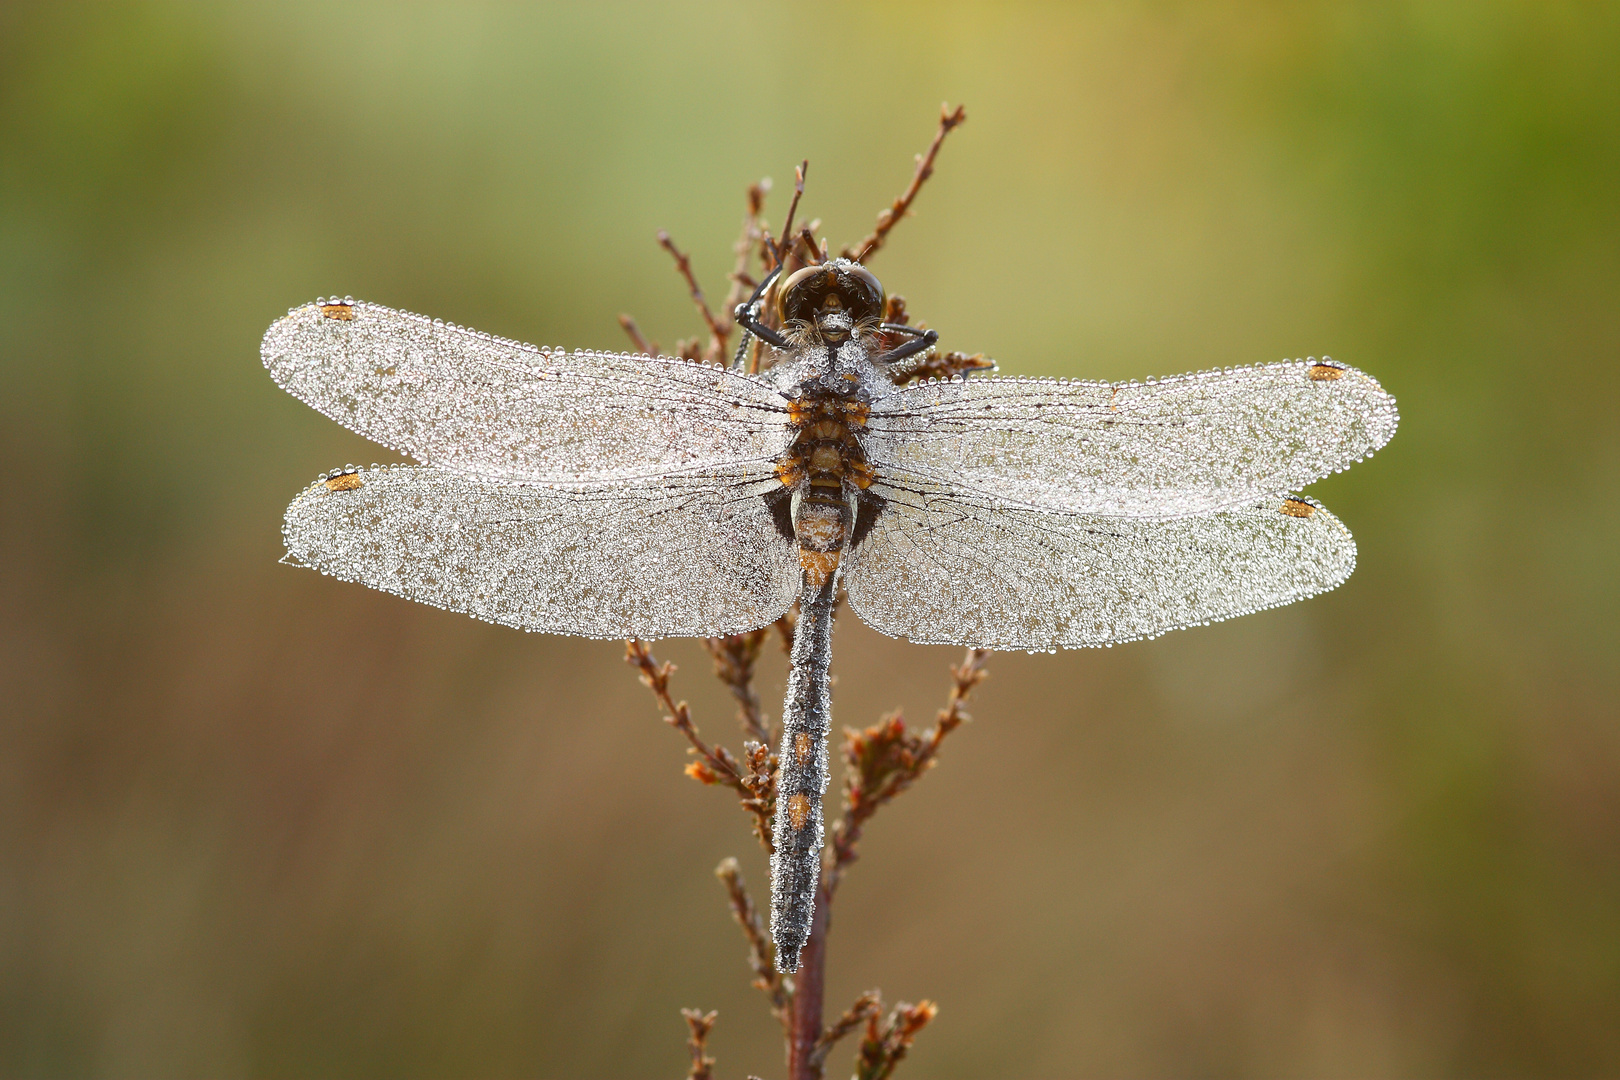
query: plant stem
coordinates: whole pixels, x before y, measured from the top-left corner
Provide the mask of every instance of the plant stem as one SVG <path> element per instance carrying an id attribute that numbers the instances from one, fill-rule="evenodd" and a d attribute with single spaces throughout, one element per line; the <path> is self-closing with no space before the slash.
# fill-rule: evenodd
<path id="1" fill-rule="evenodd" d="M 823 1033 L 824 981 L 826 942 L 830 926 L 830 909 L 831 897 L 826 888 L 826 875 L 817 889 L 811 932 L 800 954 L 800 965 L 794 976 L 794 989 L 788 1036 L 788 1080 L 823 1080 L 822 1055 L 816 1051 Z"/>

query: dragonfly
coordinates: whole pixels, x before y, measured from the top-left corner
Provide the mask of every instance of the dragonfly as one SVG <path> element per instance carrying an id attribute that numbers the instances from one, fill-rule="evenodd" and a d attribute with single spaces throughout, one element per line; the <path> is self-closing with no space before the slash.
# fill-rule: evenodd
<path id="1" fill-rule="evenodd" d="M 905 373 L 935 346 L 937 332 L 884 321 L 884 286 L 863 264 L 835 258 L 766 278 L 735 314 L 746 335 L 731 366 L 635 354 L 537 347 L 345 297 L 297 307 L 267 330 L 261 358 L 279 386 L 346 427 L 416 462 L 325 473 L 293 500 L 285 514 L 286 561 L 392 594 L 522 630 L 600 638 L 723 637 L 767 626 L 798 605 L 783 712 L 771 869 L 772 931 L 778 968 L 793 972 L 811 928 L 824 834 L 822 802 L 829 778 L 831 634 L 840 596 L 873 629 L 908 641 L 1036 651 L 1120 644 L 1290 603 L 1338 586 L 1353 570 L 1356 550 L 1348 528 L 1300 488 L 1370 455 L 1395 433 L 1397 405 L 1372 377 L 1324 356 L 1122 383 L 978 375 L 908 382 Z M 760 375 L 741 368 L 751 334 L 775 362 Z"/>

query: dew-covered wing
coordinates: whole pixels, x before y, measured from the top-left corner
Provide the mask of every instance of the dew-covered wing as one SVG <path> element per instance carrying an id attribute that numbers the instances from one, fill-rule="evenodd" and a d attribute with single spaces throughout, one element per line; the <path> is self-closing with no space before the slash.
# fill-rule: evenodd
<path id="1" fill-rule="evenodd" d="M 1289 603 L 1338 586 L 1353 570 L 1356 550 L 1349 531 L 1320 505 L 1304 497 L 1269 497 L 1238 508 L 1205 515 L 1156 520 L 1009 508 L 917 479 L 873 487 L 888 500 L 871 529 L 853 549 L 846 578 L 850 604 L 874 629 L 918 642 L 1036 650 L 1103 645 L 1139 639 Z"/>
<path id="2" fill-rule="evenodd" d="M 785 414 L 779 393 L 759 379 L 691 362 L 634 355 L 542 349 L 367 303 L 307 304 L 274 323 L 264 337 L 261 357 L 275 381 L 296 397 L 367 438 L 428 463 L 486 478 L 572 482 L 655 476 L 769 459 L 786 447 Z"/>
<path id="3" fill-rule="evenodd" d="M 1395 401 L 1367 374 L 1332 362 L 1283 362 L 1252 367 L 1195 373 L 1141 384 L 1007 378 L 923 383 L 876 401 L 869 423 L 868 455 L 880 472 L 888 465 L 1021 504 L 1086 513 L 1165 518 L 1244 505 L 1260 497 L 1299 489 L 1372 453 L 1391 438 L 1398 420 Z"/>
<path id="4" fill-rule="evenodd" d="M 480 481 L 430 467 L 401 465 L 337 475 L 310 485 L 286 511 L 284 534 L 289 561 L 349 581 L 500 624 L 531 630 L 604 638 L 726 635 L 756 628 L 781 617 L 796 595 L 800 574 L 795 548 L 778 534 L 763 499 L 750 491 L 748 475 L 705 479 L 687 477 L 568 490 Z"/>

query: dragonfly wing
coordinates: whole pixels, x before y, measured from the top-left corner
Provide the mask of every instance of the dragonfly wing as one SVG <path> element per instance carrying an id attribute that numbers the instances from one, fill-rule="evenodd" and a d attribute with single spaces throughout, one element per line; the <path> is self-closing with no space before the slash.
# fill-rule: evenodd
<path id="1" fill-rule="evenodd" d="M 376 305 L 347 303 L 298 307 L 270 327 L 261 346 L 262 359 L 276 382 L 296 397 L 365 437 L 423 461 L 473 476 L 520 481 L 575 482 L 656 476 L 769 459 L 786 447 L 784 400 L 761 380 L 707 365 L 636 355 L 545 350 Z"/>
<path id="2" fill-rule="evenodd" d="M 903 389 L 874 403 L 866 451 L 881 473 L 885 465 L 958 484 L 1012 503 L 1085 513 L 1166 518 L 1246 505 L 1261 497 L 1296 490 L 1369 455 L 1390 440 L 1398 420 L 1395 401 L 1367 374 L 1332 363 L 1285 362 L 1245 368 L 1203 372 L 1139 384 L 1005 378 L 926 383 Z"/>
<path id="3" fill-rule="evenodd" d="M 779 535 L 755 479 L 747 473 L 704 480 L 690 477 L 567 489 L 480 481 L 431 467 L 400 465 L 343 474 L 312 484 L 289 505 L 283 530 L 290 561 L 400 596 L 521 629 L 606 638 L 728 635 L 756 628 L 780 618 L 796 596 L 800 574 L 795 547 Z"/>
<path id="4" fill-rule="evenodd" d="M 872 487 L 888 501 L 852 552 L 846 579 L 850 603 L 865 621 L 881 632 L 919 642 L 1033 650 L 1104 645 L 1149 637 L 1289 603 L 1338 586 L 1353 570 L 1356 549 L 1348 530 L 1316 502 L 1300 497 L 1272 497 L 1226 511 L 1167 520 L 1110 517 L 1006 507 L 970 494 L 918 479 Z"/>

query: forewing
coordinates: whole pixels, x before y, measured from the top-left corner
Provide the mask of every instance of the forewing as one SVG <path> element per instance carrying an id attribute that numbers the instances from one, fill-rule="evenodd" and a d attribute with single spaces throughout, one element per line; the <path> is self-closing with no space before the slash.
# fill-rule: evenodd
<path id="1" fill-rule="evenodd" d="M 1167 518 L 1245 505 L 1261 497 L 1296 490 L 1369 455 L 1392 437 L 1398 418 L 1394 400 L 1367 374 L 1333 363 L 1287 362 L 1124 384 L 1044 379 L 992 379 L 926 383 L 904 389 L 874 403 L 866 451 L 879 472 L 891 466 L 1019 504 L 1086 513 Z"/>
<path id="2" fill-rule="evenodd" d="M 920 481 L 874 487 L 888 500 L 870 531 L 853 550 L 846 580 L 850 603 L 866 622 L 885 633 L 919 642 L 1033 650 L 1105 645 L 1153 636 L 1289 603 L 1338 586 L 1353 570 L 1356 549 L 1347 528 L 1318 504 L 1302 497 L 1269 497 L 1245 506 L 1201 516 L 1155 520 L 1008 508 Z"/>
<path id="3" fill-rule="evenodd" d="M 372 304 L 301 306 L 271 325 L 260 351 L 271 376 L 288 392 L 359 434 L 420 460 L 472 476 L 523 481 L 577 482 L 667 475 L 772 458 L 786 446 L 785 414 L 780 394 L 762 381 L 712 366 L 636 355 L 545 350 Z"/>
<path id="4" fill-rule="evenodd" d="M 522 629 L 600 638 L 728 635 L 756 628 L 780 618 L 795 597 L 800 574 L 794 547 L 777 533 L 769 511 L 748 474 L 702 480 L 690 478 L 564 489 L 479 481 L 434 468 L 400 465 L 337 475 L 312 484 L 287 508 L 284 531 L 289 560 L 335 577 L 482 619 Z"/>

